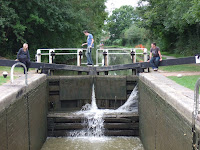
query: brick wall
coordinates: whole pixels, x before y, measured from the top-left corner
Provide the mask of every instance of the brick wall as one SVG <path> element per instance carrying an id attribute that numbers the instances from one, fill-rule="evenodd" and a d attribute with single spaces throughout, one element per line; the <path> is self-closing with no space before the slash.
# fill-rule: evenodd
<path id="1" fill-rule="evenodd" d="M 192 126 L 190 122 L 171 105 L 158 94 L 156 90 L 152 89 L 153 88 L 149 86 L 145 83 L 149 82 L 148 83 L 150 86 L 149 81 L 142 82 L 140 79 L 139 84 L 139 98 L 140 96 L 139 103 L 139 113 L 140 119 L 139 117 L 140 136 L 145 149 L 146 150 L 188 150 L 192 149 Z M 167 95 L 167 90 L 166 93 Z"/>
<path id="2" fill-rule="evenodd" d="M 15 102 L 12 103 L 0 112 L 0 150 L 39 150 L 42 146 L 46 139 L 47 135 L 47 82 L 43 80 L 43 83 L 38 83 L 38 85 L 36 86 L 28 92 L 24 93 L 19 97 L 15 100 L 10 100 Z"/>

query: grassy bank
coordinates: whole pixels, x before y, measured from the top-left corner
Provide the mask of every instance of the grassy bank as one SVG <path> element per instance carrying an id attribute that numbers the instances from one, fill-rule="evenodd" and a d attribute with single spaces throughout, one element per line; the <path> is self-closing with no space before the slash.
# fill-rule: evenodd
<path id="1" fill-rule="evenodd" d="M 198 64 L 184 64 L 186 65 L 181 65 L 167 66 L 163 66 L 159 67 L 159 69 L 164 71 L 171 72 L 177 72 L 181 71 L 190 72 L 200 72 L 200 65 Z"/>
<path id="2" fill-rule="evenodd" d="M 5 78 L 2 76 L 0 76 L 0 84 L 1 86 L 4 82 L 5 83 L 10 80 L 10 77 L 8 75 L 7 78 Z"/>
<path id="3" fill-rule="evenodd" d="M 167 77 L 179 84 L 192 90 L 196 89 L 195 88 L 195 85 L 197 81 L 200 77 L 199 75 L 196 75 L 192 76 L 184 76 L 180 78 L 179 78 L 175 76 L 174 76 Z"/>

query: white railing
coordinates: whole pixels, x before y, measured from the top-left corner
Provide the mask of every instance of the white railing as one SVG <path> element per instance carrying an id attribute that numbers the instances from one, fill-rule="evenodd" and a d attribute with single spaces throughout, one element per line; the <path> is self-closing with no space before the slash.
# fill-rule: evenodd
<path id="1" fill-rule="evenodd" d="M 15 82 L 14 81 L 14 69 L 16 65 L 20 65 L 23 66 L 23 67 L 25 71 L 25 85 L 27 86 L 28 85 L 27 74 L 27 67 L 25 66 L 26 65 L 20 62 L 16 63 L 11 67 L 11 77 L 10 75 L 11 79 L 11 83 Z"/>
<path id="2" fill-rule="evenodd" d="M 112 49 L 97 49 L 96 52 L 96 65 L 100 65 L 104 66 L 104 65 L 108 66 L 109 64 L 109 55 L 128 55 L 132 56 L 130 58 L 132 59 L 132 63 L 136 63 L 137 59 L 137 56 L 140 55 L 144 55 L 143 60 L 145 62 L 147 62 L 148 58 L 148 52 L 146 48 L 120 48 L 122 49 L 118 48 L 114 48 Z M 102 56 L 103 54 L 102 61 L 103 62 L 98 62 L 99 57 L 100 55 Z M 137 51 L 139 50 L 140 52 Z"/>
<path id="3" fill-rule="evenodd" d="M 115 48 L 111 49 L 97 49 L 96 52 L 96 65 L 98 66 L 100 65 L 105 66 L 105 63 L 107 67 L 109 64 L 109 55 L 128 55 L 132 56 L 129 58 L 132 59 L 132 63 L 135 63 L 137 59 L 138 55 L 144 55 L 143 60 L 145 62 L 146 62 L 148 57 L 147 49 L 145 48 Z M 47 55 L 45 56 L 49 56 L 49 63 L 51 64 L 57 55 L 76 55 L 77 57 L 77 66 L 81 66 L 81 64 L 85 64 L 87 63 L 82 63 L 81 60 L 83 58 L 84 52 L 87 49 L 79 48 L 58 48 L 56 49 L 38 49 L 37 51 L 36 58 L 38 63 L 40 63 L 42 59 L 42 56 Z M 99 57 L 100 55 L 103 56 L 101 62 L 98 62 Z M 139 51 L 141 52 L 138 52 Z"/>
<path id="4" fill-rule="evenodd" d="M 80 66 L 82 64 L 87 64 L 85 63 L 81 63 L 81 59 L 83 58 L 83 51 L 86 51 L 86 49 L 80 48 L 58 48 L 54 49 L 37 49 L 37 51 L 36 58 L 38 63 L 40 63 L 42 59 L 42 56 L 47 55 L 45 56 L 49 56 L 49 63 L 52 64 L 54 59 L 55 59 L 55 56 L 58 55 L 77 55 L 77 66 Z M 64 51 L 66 52 L 63 52 Z"/>

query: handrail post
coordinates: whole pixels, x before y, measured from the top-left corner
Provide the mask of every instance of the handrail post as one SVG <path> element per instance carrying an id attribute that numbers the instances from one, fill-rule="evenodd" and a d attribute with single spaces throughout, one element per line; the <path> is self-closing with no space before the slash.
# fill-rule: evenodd
<path id="1" fill-rule="evenodd" d="M 37 62 L 40 63 L 41 63 L 41 50 L 39 48 L 37 51 L 37 56 L 36 54 L 37 59 Z"/>
<path id="2" fill-rule="evenodd" d="M 144 48 L 144 53 L 143 51 L 144 57 L 144 62 L 147 62 L 148 60 L 148 55 L 147 50 L 148 49 Z"/>
<path id="3" fill-rule="evenodd" d="M 81 60 L 83 56 L 83 49 L 78 49 L 77 52 L 77 66 L 81 66 Z"/>
<path id="4" fill-rule="evenodd" d="M 103 49 L 104 62 L 104 66 L 108 66 L 108 50 L 106 48 L 104 51 Z"/>
<path id="5" fill-rule="evenodd" d="M 14 64 L 11 68 L 11 82 L 12 84 L 14 80 L 13 79 L 13 75 L 14 69 L 16 65 L 20 65 L 24 67 L 25 71 L 25 85 L 27 86 L 28 85 L 27 76 L 27 67 L 25 66 L 26 65 L 20 62 L 18 62 Z"/>
<path id="6" fill-rule="evenodd" d="M 198 133 L 196 133 L 196 131 L 195 126 L 196 122 L 199 112 L 199 91 L 200 81 L 200 77 L 196 83 L 194 93 L 194 102 L 193 109 L 192 120 L 192 124 L 193 140 L 193 145 L 192 143 L 193 147 L 193 150 L 194 150 L 198 147 L 199 139 Z"/>
<path id="7" fill-rule="evenodd" d="M 53 56 L 52 57 L 52 53 L 55 53 L 55 50 L 54 49 L 50 49 L 49 52 L 49 64 L 52 64 L 53 63 L 53 59 L 55 59 L 55 55 Z"/>

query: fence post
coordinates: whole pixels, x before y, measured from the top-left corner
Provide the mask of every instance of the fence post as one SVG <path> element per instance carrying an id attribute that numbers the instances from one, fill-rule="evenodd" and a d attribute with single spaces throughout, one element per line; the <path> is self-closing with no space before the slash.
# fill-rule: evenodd
<path id="1" fill-rule="evenodd" d="M 52 60 L 55 59 L 55 56 L 52 56 L 52 52 L 53 53 L 56 51 L 54 49 L 50 49 L 49 52 L 49 64 L 52 64 L 53 63 Z"/>
<path id="2" fill-rule="evenodd" d="M 147 62 L 148 58 L 148 56 L 147 49 L 145 48 L 143 53 L 144 55 L 144 62 Z"/>
<path id="3" fill-rule="evenodd" d="M 108 50 L 106 48 L 104 51 L 103 49 L 104 62 L 104 66 L 108 66 Z"/>
<path id="4" fill-rule="evenodd" d="M 41 50 L 39 48 L 37 51 L 37 56 L 36 54 L 37 59 L 37 62 L 40 63 L 41 63 Z"/>
<path id="5" fill-rule="evenodd" d="M 81 66 L 81 60 L 83 56 L 83 50 L 82 49 L 78 49 L 77 52 L 77 66 Z"/>

